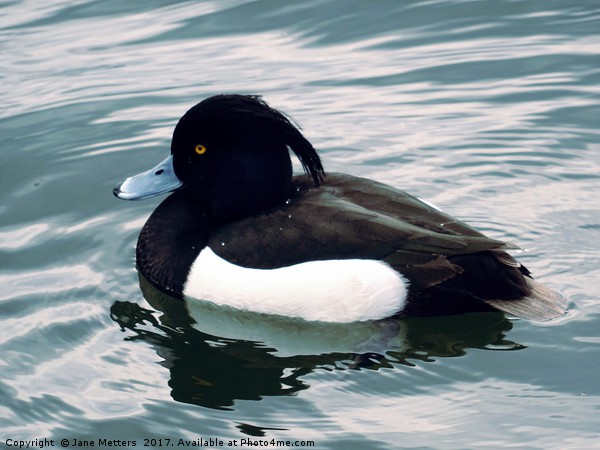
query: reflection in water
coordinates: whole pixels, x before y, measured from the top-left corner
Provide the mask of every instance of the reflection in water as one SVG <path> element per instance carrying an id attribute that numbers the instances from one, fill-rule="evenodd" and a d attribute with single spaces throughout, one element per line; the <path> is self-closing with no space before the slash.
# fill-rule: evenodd
<path id="1" fill-rule="evenodd" d="M 358 369 L 376 369 L 397 365 L 412 366 L 411 361 L 431 361 L 435 357 L 454 357 L 464 355 L 467 349 L 516 350 L 524 347 L 503 338 L 513 325 L 500 313 L 479 313 L 432 318 L 407 318 L 348 324 L 323 324 L 224 309 L 210 304 L 194 306 L 188 311 L 181 300 L 170 297 L 151 287 L 140 274 L 140 286 L 147 301 L 164 314 L 157 320 L 152 311 L 142 308 L 136 303 L 116 301 L 111 308 L 111 317 L 123 330 L 128 329 L 136 333 L 127 340 L 142 340 L 152 345 L 163 360 L 162 364 L 170 370 L 171 378 L 169 383 L 175 400 L 211 408 L 229 409 L 237 399 L 258 400 L 265 396 L 289 395 L 310 387 L 300 378 L 315 370 Z"/>

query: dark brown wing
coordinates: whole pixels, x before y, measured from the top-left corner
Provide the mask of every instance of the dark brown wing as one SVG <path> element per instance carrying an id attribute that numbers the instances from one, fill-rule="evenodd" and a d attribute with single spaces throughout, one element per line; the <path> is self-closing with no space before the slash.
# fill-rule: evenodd
<path id="1" fill-rule="evenodd" d="M 214 251 L 229 260 L 242 266 L 265 269 L 286 266 L 312 260 L 361 258 L 384 260 L 421 287 L 436 284 L 462 272 L 461 268 L 448 260 L 447 256 L 467 254 L 508 247 L 505 243 L 488 238 L 467 225 L 405 193 L 373 181 L 350 176 L 333 174 L 318 188 L 311 187 L 310 180 L 304 177 L 295 178 L 297 190 L 286 204 L 276 210 L 223 226 L 213 232 L 209 244 Z"/>

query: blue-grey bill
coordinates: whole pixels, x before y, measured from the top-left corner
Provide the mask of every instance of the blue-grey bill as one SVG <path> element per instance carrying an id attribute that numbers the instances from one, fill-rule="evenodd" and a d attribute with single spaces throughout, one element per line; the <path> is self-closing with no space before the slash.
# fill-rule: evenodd
<path id="1" fill-rule="evenodd" d="M 172 155 L 169 155 L 165 160 L 150 170 L 128 178 L 121 184 L 114 188 L 113 192 L 116 197 L 126 200 L 141 200 L 176 190 L 181 187 L 183 183 L 181 181 L 174 172 Z"/>

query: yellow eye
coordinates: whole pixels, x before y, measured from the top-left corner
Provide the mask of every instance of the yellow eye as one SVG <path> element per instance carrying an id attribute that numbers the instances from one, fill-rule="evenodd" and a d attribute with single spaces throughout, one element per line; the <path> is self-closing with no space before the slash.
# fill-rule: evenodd
<path id="1" fill-rule="evenodd" d="M 207 150 L 205 146 L 200 144 L 199 144 L 195 146 L 195 152 L 200 155 L 204 154 L 206 151 Z"/>

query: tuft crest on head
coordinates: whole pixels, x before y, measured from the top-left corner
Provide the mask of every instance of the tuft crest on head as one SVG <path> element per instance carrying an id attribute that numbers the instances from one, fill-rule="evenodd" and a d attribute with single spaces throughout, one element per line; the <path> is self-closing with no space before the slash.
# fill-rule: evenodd
<path id="1" fill-rule="evenodd" d="M 216 120 L 221 117 L 230 122 L 241 122 L 256 128 L 262 126 L 271 133 L 277 135 L 298 158 L 305 172 L 312 177 L 316 186 L 321 183 L 325 174 L 320 158 L 313 146 L 301 133 L 297 124 L 281 112 L 271 107 L 258 95 L 222 94 L 207 98 L 192 108 L 182 117 L 181 122 L 185 122 L 187 117 L 201 113 Z"/>

